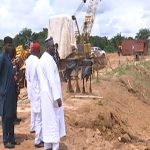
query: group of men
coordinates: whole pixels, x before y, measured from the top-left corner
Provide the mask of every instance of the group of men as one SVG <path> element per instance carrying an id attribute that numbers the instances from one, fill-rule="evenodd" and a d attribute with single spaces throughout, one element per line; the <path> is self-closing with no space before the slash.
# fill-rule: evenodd
<path id="1" fill-rule="evenodd" d="M 25 70 L 27 85 L 28 99 L 30 100 L 31 108 L 31 132 L 35 131 L 35 147 L 38 148 L 44 147 L 45 150 L 59 150 L 59 146 L 60 138 L 66 135 L 64 117 L 64 110 L 62 104 L 62 100 L 61 85 L 58 68 L 58 63 L 55 58 L 56 58 L 55 47 L 54 43 L 53 38 L 50 38 L 45 41 L 45 45 L 46 49 L 42 56 L 40 58 L 40 44 L 37 42 L 33 42 L 31 45 L 31 52 L 30 56 L 26 59 L 26 72 Z M 16 100 L 17 98 L 15 89 L 16 89 L 15 85 L 15 81 L 13 75 L 13 68 L 11 60 L 12 60 L 14 56 L 13 53 L 14 49 L 12 45 L 13 44 L 9 44 L 10 37 L 6 37 L 4 40 L 4 51 L 0 56 L 0 115 L 2 116 L 3 136 L 3 141 L 5 148 L 14 148 L 16 144 L 19 144 L 15 141 L 14 134 L 14 119 L 16 115 L 15 111 L 16 109 Z"/>

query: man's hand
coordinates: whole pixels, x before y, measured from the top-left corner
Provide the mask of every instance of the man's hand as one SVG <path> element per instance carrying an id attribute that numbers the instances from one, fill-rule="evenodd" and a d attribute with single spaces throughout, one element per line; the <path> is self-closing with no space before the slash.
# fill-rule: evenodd
<path id="1" fill-rule="evenodd" d="M 57 100 L 58 106 L 59 107 L 63 106 L 62 105 L 62 100 L 60 99 Z"/>

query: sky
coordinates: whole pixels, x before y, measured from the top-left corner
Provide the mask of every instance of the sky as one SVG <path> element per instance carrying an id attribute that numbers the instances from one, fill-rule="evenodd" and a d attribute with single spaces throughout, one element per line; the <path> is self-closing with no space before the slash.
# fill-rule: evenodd
<path id="1" fill-rule="evenodd" d="M 61 14 L 66 14 L 72 16 L 76 11 L 80 4 L 81 4 L 82 0 L 25 0 L 0 0 L 0 39 L 2 39 L 8 35 L 13 37 L 17 34 L 24 28 L 30 29 L 34 32 L 40 32 L 43 28 L 47 28 L 48 26 L 49 19 L 53 16 Z M 138 33 L 140 29 L 145 28 L 150 29 L 150 5 L 149 0 L 101 0 L 98 5 L 96 14 L 91 34 L 92 36 L 97 35 L 102 37 L 105 36 L 109 38 L 113 37 L 119 33 L 121 33 L 121 35 L 129 37 L 129 36 L 134 37 Z M 79 21 L 79 25 L 83 23 L 85 15 L 83 12 L 87 8 L 84 6 L 82 10 L 76 13 L 77 20 Z"/>

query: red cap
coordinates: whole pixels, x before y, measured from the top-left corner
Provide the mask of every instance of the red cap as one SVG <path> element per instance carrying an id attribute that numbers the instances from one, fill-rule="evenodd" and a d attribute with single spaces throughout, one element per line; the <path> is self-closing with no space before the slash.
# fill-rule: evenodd
<path id="1" fill-rule="evenodd" d="M 37 41 L 36 43 L 32 43 L 31 48 L 31 52 L 39 52 L 40 50 L 40 45 Z"/>

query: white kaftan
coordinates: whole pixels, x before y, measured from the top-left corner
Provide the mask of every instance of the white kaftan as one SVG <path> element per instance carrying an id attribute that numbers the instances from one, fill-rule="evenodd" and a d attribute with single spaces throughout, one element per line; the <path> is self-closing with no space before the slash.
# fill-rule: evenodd
<path id="1" fill-rule="evenodd" d="M 46 143 L 57 143 L 59 142 L 61 137 L 65 136 L 66 133 L 65 128 L 64 115 L 64 111 L 63 106 L 59 108 L 56 100 L 60 98 L 62 99 L 61 84 L 58 69 L 56 64 L 52 57 L 49 53 L 46 52 L 45 51 L 40 59 L 39 64 L 37 69 L 38 71 L 38 75 L 40 83 L 41 101 L 42 122 L 42 127 L 43 141 Z"/>
<path id="2" fill-rule="evenodd" d="M 31 55 L 27 58 L 26 63 L 26 70 L 25 74 L 26 74 L 27 85 L 28 97 L 30 101 L 31 109 L 31 129 L 32 131 L 34 127 L 35 133 L 35 144 L 39 144 L 41 142 L 42 138 L 42 129 L 41 112 L 41 106 L 40 93 L 40 89 L 38 80 L 37 71 L 37 67 L 39 62 L 39 58 L 37 56 Z"/>

